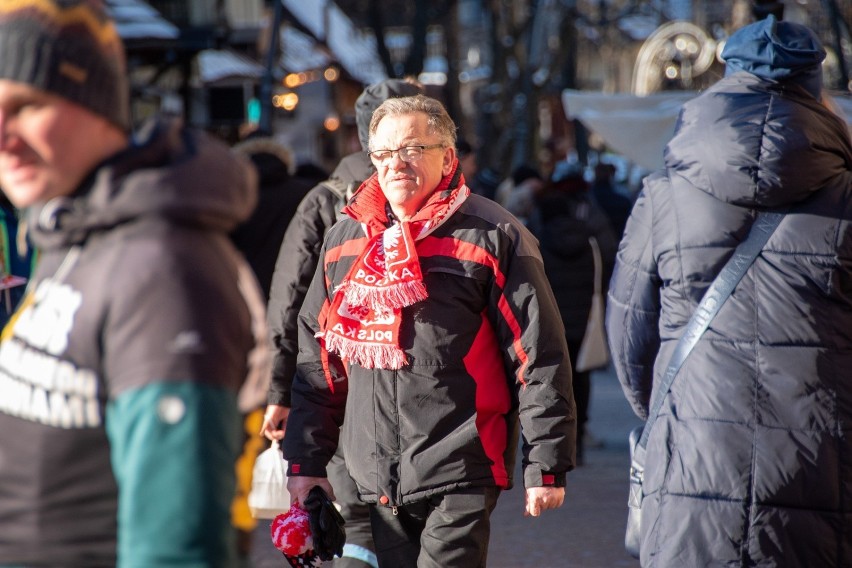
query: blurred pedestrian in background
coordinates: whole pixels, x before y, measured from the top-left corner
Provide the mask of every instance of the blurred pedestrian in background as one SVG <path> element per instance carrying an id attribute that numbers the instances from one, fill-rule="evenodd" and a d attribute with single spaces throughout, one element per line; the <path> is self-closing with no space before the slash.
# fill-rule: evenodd
<path id="1" fill-rule="evenodd" d="M 852 459 L 852 385 L 849 380 L 852 346 L 852 149 L 845 123 L 825 106 L 821 65 L 826 54 L 815 34 L 805 26 L 769 17 L 738 30 L 727 41 L 721 55 L 727 63 L 726 77 L 685 105 L 665 154 L 665 169 L 649 177 L 628 221 L 610 288 L 607 323 L 616 370 L 631 405 L 639 417 L 647 417 L 650 399 L 661 395 L 655 389 L 697 304 L 739 243 L 745 239 L 759 210 L 787 214 L 678 372 L 648 440 L 643 484 L 641 562 L 646 567 L 699 566 L 849 566 L 852 559 Z"/>
<path id="2" fill-rule="evenodd" d="M 295 162 L 291 151 L 271 137 L 255 135 L 233 147 L 236 152 L 250 159 L 258 172 L 259 186 L 258 203 L 249 219 L 239 225 L 231 234 L 234 243 L 246 258 L 256 275 L 263 291 L 265 300 L 269 296 L 274 270 L 285 232 L 301 201 L 313 186 L 310 182 L 293 175 L 295 171 Z"/>
<path id="3" fill-rule="evenodd" d="M 595 288 L 595 246 L 601 266 L 601 283 L 604 290 L 612 272 L 617 243 L 605 214 L 590 197 L 588 183 L 584 180 L 582 165 L 578 162 L 564 160 L 556 163 L 550 181 L 536 197 L 534 232 L 538 238 L 546 274 L 553 291 L 563 324 L 572 365 L 572 382 L 577 411 L 577 462 L 582 464 L 587 436 L 586 425 L 588 421 L 591 389 L 590 368 L 577 369 L 578 355 L 585 334 Z M 594 245 L 589 241 L 592 237 L 595 241 Z"/>
<path id="4" fill-rule="evenodd" d="M 509 177 L 501 183 L 497 190 L 495 200 L 522 222 L 525 226 L 529 227 L 536 209 L 536 197 L 545 185 L 544 177 L 536 166 L 529 164 L 522 164 L 514 169 Z"/>
<path id="5" fill-rule="evenodd" d="M 364 183 L 345 209 L 346 217 L 328 232 L 318 269 L 300 313 L 298 369 L 292 387 L 292 404 L 284 442 L 291 498 L 302 502 L 315 484 L 331 491 L 325 468 L 335 452 L 340 434 L 347 466 L 369 511 L 380 567 L 485 567 L 489 537 L 489 519 L 501 490 L 511 486 L 519 433 L 523 435 L 525 514 L 536 516 L 563 503 L 566 472 L 573 468 L 575 412 L 570 383 L 570 365 L 558 313 L 534 238 L 518 221 L 488 199 L 469 193 L 455 154 L 456 127 L 439 101 L 421 95 L 387 100 L 372 114 L 369 145 L 377 173 Z"/>
<path id="6" fill-rule="evenodd" d="M 294 174 L 297 177 L 312 182 L 312 187 L 328 179 L 330 174 L 322 167 L 315 163 L 308 161 L 297 165 Z"/>
<path id="7" fill-rule="evenodd" d="M 622 237 L 632 206 L 632 201 L 628 196 L 617 189 L 615 177 L 616 169 L 614 165 L 600 160 L 594 167 L 594 178 L 592 182 L 590 192 L 592 197 L 606 215 L 617 240 Z"/>
<path id="8" fill-rule="evenodd" d="M 422 85 L 407 80 L 389 79 L 367 87 L 356 100 L 355 111 L 359 137 L 363 150 L 344 157 L 329 179 L 313 188 L 299 205 L 297 212 L 287 229 L 277 261 L 268 309 L 268 318 L 274 346 L 274 366 L 267 407 L 261 431 L 270 439 L 283 439 L 291 404 L 290 391 L 296 370 L 298 323 L 298 315 L 319 262 L 321 246 L 328 230 L 343 216 L 342 210 L 355 190 L 376 171 L 367 153 L 370 120 L 375 109 L 388 98 L 412 95 L 422 92 Z M 367 506 L 359 500 L 356 488 L 347 471 L 341 450 L 329 464 L 328 474 L 346 523 L 347 541 L 342 558 L 336 561 L 338 568 L 346 566 L 357 568 L 376 565 Z"/>
<path id="9" fill-rule="evenodd" d="M 248 363 L 262 361 L 266 343 L 262 297 L 250 269 L 228 239 L 228 232 L 248 216 L 255 202 L 255 181 L 248 164 L 235 158 L 226 146 L 170 122 L 154 121 L 131 138 L 127 79 L 121 40 L 101 1 L 24 0 L 0 4 L 0 186 L 16 208 L 28 208 L 29 229 L 41 256 L 27 293 L 0 339 L 0 552 L 1 566 L 170 567 L 231 567 L 238 563 L 229 509 L 235 488 L 234 463 L 239 448 L 240 408 L 251 408 L 266 388 L 264 369 Z"/>
<path id="10" fill-rule="evenodd" d="M 476 153 L 476 149 L 465 139 L 459 137 L 457 141 L 456 148 L 460 167 L 467 181 L 467 185 L 473 193 L 483 195 L 479 186 L 479 172 Z"/>

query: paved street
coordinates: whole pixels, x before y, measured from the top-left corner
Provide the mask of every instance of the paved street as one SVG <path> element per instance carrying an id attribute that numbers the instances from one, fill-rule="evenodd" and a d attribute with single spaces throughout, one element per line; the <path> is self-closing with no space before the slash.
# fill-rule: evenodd
<path id="1" fill-rule="evenodd" d="M 522 479 L 519 468 L 515 477 L 520 486 L 502 495 L 492 518 L 493 525 L 488 564 L 489 568 L 595 568 L 638 567 L 639 563 L 624 552 L 623 539 L 626 515 L 628 455 L 627 434 L 632 427 L 640 423 L 628 407 L 613 372 L 607 371 L 593 374 L 589 429 L 594 436 L 603 441 L 603 448 L 588 448 L 585 464 L 569 475 L 565 504 L 561 509 L 547 512 L 537 519 L 523 517 L 523 492 L 520 485 Z M 272 547 L 268 534 L 268 521 L 258 527 L 255 542 L 255 568 L 279 568 L 284 565 L 279 553 Z"/>
<path id="2" fill-rule="evenodd" d="M 638 567 L 639 563 L 624 552 L 623 540 L 627 511 L 627 473 L 629 465 L 627 435 L 632 427 L 641 423 L 630 410 L 613 371 L 593 373 L 589 431 L 604 444 L 602 448 L 588 448 L 584 465 L 568 475 L 565 506 L 555 511 L 549 511 L 535 519 L 522 516 L 524 494 L 519 487 L 502 495 L 493 517 L 493 529 L 489 552 L 489 568 L 597 568 Z M 519 468 L 515 477 L 520 483 L 521 478 Z"/>

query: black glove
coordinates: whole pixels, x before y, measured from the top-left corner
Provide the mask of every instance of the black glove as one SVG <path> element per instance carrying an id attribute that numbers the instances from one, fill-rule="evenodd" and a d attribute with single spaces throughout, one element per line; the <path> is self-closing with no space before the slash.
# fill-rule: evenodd
<path id="1" fill-rule="evenodd" d="M 342 556 L 346 536 L 344 527 L 345 521 L 324 490 L 320 486 L 315 486 L 310 491 L 303 505 L 309 514 L 310 523 L 314 544 L 314 549 L 318 556 L 324 561 L 332 560 L 335 555 Z"/>

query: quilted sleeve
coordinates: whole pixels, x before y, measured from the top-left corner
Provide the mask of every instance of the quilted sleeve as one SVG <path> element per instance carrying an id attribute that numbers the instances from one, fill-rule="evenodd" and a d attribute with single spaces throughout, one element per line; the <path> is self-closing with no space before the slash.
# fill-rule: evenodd
<path id="1" fill-rule="evenodd" d="M 615 369 L 625 394 L 635 413 L 642 419 L 646 418 L 652 389 L 654 363 L 660 344 L 660 337 L 658 324 L 660 316 L 660 281 L 653 252 L 652 228 L 654 223 L 652 202 L 647 188 L 639 197 L 628 220 L 624 235 L 619 246 L 612 278 L 609 285 L 606 318 L 606 326 Z M 656 178 L 661 183 L 665 183 L 664 178 Z"/>

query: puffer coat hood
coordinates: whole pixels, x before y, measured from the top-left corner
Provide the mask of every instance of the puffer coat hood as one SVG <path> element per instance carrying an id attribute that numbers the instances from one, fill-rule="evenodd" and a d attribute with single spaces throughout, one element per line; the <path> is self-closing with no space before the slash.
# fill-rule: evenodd
<path id="1" fill-rule="evenodd" d="M 44 205 L 32 207 L 28 214 L 29 229 L 35 246 L 44 250 L 82 243 L 92 233 L 102 232 L 141 217 L 163 217 L 177 223 L 228 232 L 249 217 L 257 201 L 256 173 L 246 158 L 238 156 L 225 145 L 198 132 L 182 128 L 178 121 L 157 121 L 149 123 L 138 132 L 132 148 L 113 157 L 84 183 L 73 196 L 52 199 Z"/>
<path id="2" fill-rule="evenodd" d="M 720 81 L 702 95 L 684 104 L 675 135 L 666 148 L 665 163 L 671 175 L 682 178 L 691 185 L 722 201 L 746 207 L 780 207 L 801 201 L 847 171 L 852 161 L 852 153 L 845 124 L 797 84 L 771 84 L 743 70 Z"/>
<path id="3" fill-rule="evenodd" d="M 852 567 L 852 417 L 852 384 L 849 380 L 852 349 L 852 149 L 844 123 L 797 84 L 765 81 L 743 71 L 729 76 L 686 105 L 665 156 L 666 169 L 649 177 L 627 223 L 610 285 L 606 320 L 614 366 L 629 402 L 639 417 L 646 418 L 653 385 L 657 385 L 698 302 L 739 243 L 746 238 L 758 210 L 786 211 L 784 219 L 682 366 L 650 435 L 645 466 L 641 562 L 644 567 L 705 566 L 746 567 Z"/>
<path id="4" fill-rule="evenodd" d="M 821 98 L 822 86 L 822 73 L 821 64 L 826 57 L 826 53 L 816 33 L 805 25 L 788 21 L 778 21 L 773 14 L 766 18 L 741 28 L 735 32 L 725 41 L 721 56 L 726 65 L 725 74 L 730 75 L 740 71 L 745 71 L 766 80 L 797 84 L 803 87 L 817 99 Z"/>

